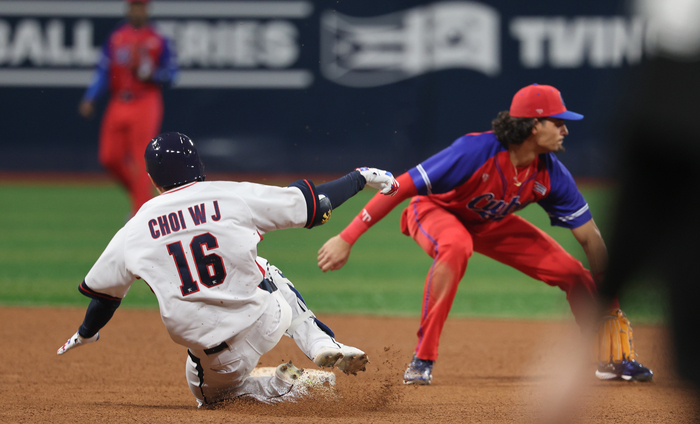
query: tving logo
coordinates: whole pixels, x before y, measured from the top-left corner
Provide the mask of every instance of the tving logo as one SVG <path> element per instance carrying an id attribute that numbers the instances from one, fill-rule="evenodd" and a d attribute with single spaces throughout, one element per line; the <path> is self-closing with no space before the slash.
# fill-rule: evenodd
<path id="1" fill-rule="evenodd" d="M 525 69 L 541 68 L 566 69 L 586 67 L 597 68 L 617 68 L 626 63 L 632 65 L 640 63 L 644 52 L 654 54 L 653 35 L 642 17 L 600 16 L 544 16 L 511 17 L 502 25 L 503 18 L 500 11 L 490 6 L 476 2 L 439 2 L 379 17 L 357 18 L 326 10 L 321 15 L 321 72 L 328 79 L 338 84 L 355 87 L 371 87 L 389 84 L 430 72 L 448 69 L 465 69 L 481 73 L 489 77 L 498 77 L 502 71 L 501 37 L 510 37 L 517 43 L 519 64 Z"/>

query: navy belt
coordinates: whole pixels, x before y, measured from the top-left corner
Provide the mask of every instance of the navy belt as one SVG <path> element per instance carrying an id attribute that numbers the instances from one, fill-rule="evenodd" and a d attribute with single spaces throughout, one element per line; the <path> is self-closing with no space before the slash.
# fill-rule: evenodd
<path id="1" fill-rule="evenodd" d="M 272 280 L 268 279 L 263 279 L 263 280 L 259 285 L 258 287 L 262 289 L 271 293 L 272 293 L 278 290 L 277 286 L 276 286 Z"/>
<path id="2" fill-rule="evenodd" d="M 222 351 L 228 348 L 229 346 L 225 341 L 223 342 L 217 346 L 208 349 L 204 349 L 204 353 L 207 355 L 211 355 Z"/>

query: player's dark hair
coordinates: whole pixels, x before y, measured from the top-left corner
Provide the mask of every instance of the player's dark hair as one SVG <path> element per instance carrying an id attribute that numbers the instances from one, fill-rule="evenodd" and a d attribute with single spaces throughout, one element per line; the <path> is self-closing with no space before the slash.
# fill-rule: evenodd
<path id="1" fill-rule="evenodd" d="M 515 118 L 510 116 L 509 111 L 500 111 L 497 118 L 492 121 L 492 129 L 498 140 L 506 147 L 511 144 L 522 144 L 531 134 L 533 128 L 537 121 L 537 118 Z"/>

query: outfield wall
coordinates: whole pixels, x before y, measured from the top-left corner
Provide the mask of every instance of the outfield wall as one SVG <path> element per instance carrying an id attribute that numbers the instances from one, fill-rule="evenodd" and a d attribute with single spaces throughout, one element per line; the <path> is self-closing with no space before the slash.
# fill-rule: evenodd
<path id="1" fill-rule="evenodd" d="M 617 107 L 616 94 L 627 73 L 647 57 L 644 21 L 625 14 L 623 1 L 593 0 L 582 2 L 501 0 L 433 2 L 412 0 L 177 1 L 153 0 L 152 21 L 174 40 L 182 73 L 176 86 L 165 91 L 164 131 L 182 131 L 197 140 L 209 171 L 225 173 L 340 173 L 361 165 L 384 167 L 398 174 L 444 147 L 464 133 L 489 130 L 497 111 L 507 109 L 514 92 L 532 82 L 553 84 L 562 91 L 568 107 L 587 116 L 584 121 L 572 123 L 561 159 L 577 177 L 610 177 L 615 161 L 609 158 L 615 141 L 607 129 Z M 0 171 L 100 172 L 97 156 L 98 119 L 84 121 L 77 113 L 77 105 L 90 79 L 99 47 L 126 10 L 123 0 L 64 1 L 0 0 L 0 121 L 2 125 Z M 97 104 L 100 115 L 106 103 L 104 98 Z"/>

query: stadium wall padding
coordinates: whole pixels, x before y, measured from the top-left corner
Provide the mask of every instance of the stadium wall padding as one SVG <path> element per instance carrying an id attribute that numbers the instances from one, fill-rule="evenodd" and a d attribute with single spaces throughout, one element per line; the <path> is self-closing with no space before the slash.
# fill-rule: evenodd
<path id="1" fill-rule="evenodd" d="M 623 2 L 604 0 L 581 2 L 500 0 L 432 2 L 412 0 L 269 1 L 243 2 L 153 0 L 151 8 L 152 22 L 174 40 L 181 70 L 179 82 L 164 91 L 165 113 L 162 130 L 185 132 L 197 142 L 208 170 L 216 172 L 277 173 L 344 173 L 358 166 L 382 167 L 398 175 L 466 133 L 487 131 L 498 111 L 507 109 L 516 90 L 531 83 L 552 84 L 561 90 L 567 107 L 586 116 L 583 121 L 571 123 L 561 159 L 576 177 L 610 177 L 614 166 L 614 116 L 619 107 L 616 95 L 630 72 L 648 56 L 645 22 L 626 14 Z M 107 98 L 97 101 L 97 116 L 88 122 L 77 114 L 77 105 L 90 79 L 100 45 L 123 16 L 125 1 L 42 1 L 0 1 L 0 120 L 2 124 L 0 171 L 49 171 L 94 172 L 101 169 L 96 157 L 99 123 Z"/>

